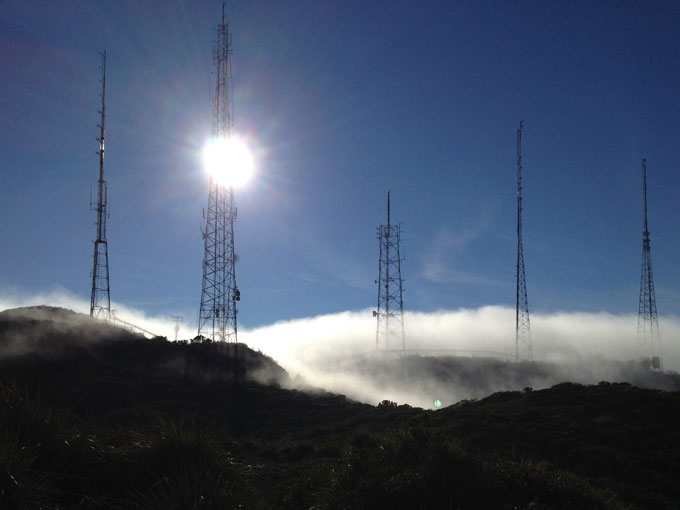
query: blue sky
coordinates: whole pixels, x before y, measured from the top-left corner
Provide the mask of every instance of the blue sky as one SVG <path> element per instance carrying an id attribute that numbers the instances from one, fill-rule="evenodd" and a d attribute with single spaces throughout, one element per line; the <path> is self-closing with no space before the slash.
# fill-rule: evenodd
<path id="1" fill-rule="evenodd" d="M 235 130 L 250 139 L 256 156 L 257 176 L 235 194 L 239 213 L 236 229 L 237 278 L 242 295 L 238 323 L 250 329 L 279 321 L 375 306 L 378 247 L 374 229 L 385 220 L 386 192 L 392 190 L 392 220 L 402 221 L 406 309 L 425 312 L 497 305 L 514 307 L 516 192 L 515 135 L 520 119 L 524 121 L 524 247 L 530 311 L 637 313 L 642 237 L 641 158 L 648 158 L 649 220 L 659 314 L 680 315 L 679 216 L 680 106 L 680 5 L 676 2 L 467 2 L 273 1 L 229 1 L 228 16 L 233 39 Z M 202 274 L 201 210 L 207 206 L 207 183 L 200 152 L 211 128 L 211 52 L 221 8 L 220 2 L 37 2 L 8 0 L 0 4 L 0 293 L 29 295 L 62 290 L 88 301 L 96 215 L 89 210 L 90 190 L 96 191 L 100 50 L 108 50 L 106 177 L 109 183 L 110 218 L 108 228 L 112 300 L 151 315 L 181 315 L 188 326 L 197 324 Z"/>

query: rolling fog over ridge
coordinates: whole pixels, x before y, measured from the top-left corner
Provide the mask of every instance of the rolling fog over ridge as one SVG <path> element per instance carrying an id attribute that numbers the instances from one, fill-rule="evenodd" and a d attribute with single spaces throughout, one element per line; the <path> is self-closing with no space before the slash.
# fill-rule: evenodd
<path id="1" fill-rule="evenodd" d="M 515 310 L 501 307 L 485 307 L 480 309 L 406 314 L 408 357 L 402 361 L 398 357 L 377 355 L 374 350 L 374 323 L 369 310 L 342 313 L 276 323 L 266 327 L 242 330 L 240 340 L 270 356 L 286 370 L 299 388 L 319 387 L 373 405 L 386 400 L 432 409 L 435 400 L 440 400 L 444 406 L 466 399 L 481 398 L 497 391 L 545 388 L 566 381 L 594 384 L 603 381 L 626 381 L 644 387 L 674 390 L 668 383 L 648 374 L 630 361 L 635 359 L 635 317 L 606 314 L 568 313 L 545 315 L 537 314 L 532 317 L 534 346 L 537 363 L 527 364 L 505 363 L 502 356 L 490 357 L 484 351 L 507 352 L 515 339 L 509 336 Z M 145 317 L 133 313 L 122 317 L 156 333 L 164 326 L 168 338 L 174 338 L 171 319 Z M 664 338 L 677 338 L 680 333 L 680 320 L 675 317 L 662 317 L 661 322 Z M 677 370 L 678 351 L 671 349 L 673 342 L 668 342 L 669 346 L 664 352 L 664 369 Z M 83 304 L 66 295 L 54 296 L 50 297 L 62 306 L 83 309 Z M 179 338 L 193 338 L 193 334 L 186 328 L 180 332 Z M 1 309 L 15 308 L 0 298 Z M 453 349 L 461 352 L 445 352 Z"/>
<path id="2" fill-rule="evenodd" d="M 251 347 L 260 349 L 275 359 L 293 375 L 298 374 L 313 385 L 344 394 L 361 401 L 374 404 L 384 399 L 431 409 L 436 399 L 447 405 L 466 399 L 483 397 L 497 391 L 520 390 L 525 387 L 544 388 L 566 381 L 595 384 L 601 381 L 626 381 L 640 386 L 671 390 L 678 389 L 673 384 L 649 374 L 636 363 L 636 315 L 620 316 L 604 313 L 562 313 L 532 316 L 532 332 L 536 363 L 517 363 L 504 361 L 514 341 L 514 333 L 511 339 L 514 309 L 490 306 L 474 310 L 443 311 L 432 313 L 405 313 L 408 356 L 403 360 L 371 350 L 374 340 L 374 323 L 369 309 L 359 312 L 347 312 L 281 323 L 245 332 L 242 337 Z M 664 351 L 664 369 L 678 370 L 678 349 L 669 341 L 669 348 Z M 662 318 L 662 331 L 672 339 L 680 333 L 680 320 L 675 317 Z"/>

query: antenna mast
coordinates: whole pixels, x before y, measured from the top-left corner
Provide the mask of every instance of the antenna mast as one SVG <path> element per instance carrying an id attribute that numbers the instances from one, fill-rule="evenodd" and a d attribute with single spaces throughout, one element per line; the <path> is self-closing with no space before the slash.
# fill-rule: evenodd
<path id="1" fill-rule="evenodd" d="M 376 350 L 395 351 L 405 352 L 405 338 L 403 318 L 403 289 L 400 265 L 403 260 L 400 256 L 400 243 L 401 225 L 392 225 L 390 217 L 390 194 L 388 190 L 387 199 L 387 224 L 378 226 L 379 254 L 379 278 L 375 281 L 378 285 L 378 305 L 373 317 L 377 317 L 376 338 Z"/>
<path id="2" fill-rule="evenodd" d="M 517 196 L 517 253 L 516 276 L 517 280 L 516 289 L 516 327 L 515 360 L 518 361 L 522 360 L 533 361 L 533 350 L 530 329 L 530 324 L 523 253 L 522 232 L 522 176 L 521 141 L 523 125 L 523 121 L 520 121 L 519 129 L 517 131 L 517 177 L 518 181 Z"/>
<path id="3" fill-rule="evenodd" d="M 92 209 L 97 211 L 97 238 L 94 244 L 94 258 L 92 276 L 92 284 L 90 313 L 91 317 L 107 320 L 111 317 L 108 257 L 108 246 L 106 238 L 107 203 L 107 184 L 104 178 L 105 126 L 105 100 L 106 78 L 106 50 L 101 54 L 102 60 L 101 66 L 102 74 L 101 110 L 99 111 L 101 118 L 99 126 L 100 134 L 97 140 L 99 144 L 99 167 L 98 196 L 97 207 Z"/>
<path id="4" fill-rule="evenodd" d="M 237 313 L 236 302 L 240 300 L 240 293 L 236 285 L 235 266 L 237 256 L 234 250 L 234 224 L 237 214 L 232 186 L 221 184 L 211 176 L 209 186 L 208 208 L 204 215 L 204 226 L 202 232 L 205 248 L 204 252 L 202 290 L 199 319 L 198 336 L 212 341 L 237 343 Z M 213 102 L 212 136 L 216 139 L 229 138 L 233 120 L 231 113 L 231 84 L 230 39 L 228 25 L 225 20 L 225 6 L 223 2 L 221 22 L 218 26 L 216 44 L 212 54 L 216 73 L 216 87 Z"/>
<path id="5" fill-rule="evenodd" d="M 644 206 L 643 211 L 644 223 L 642 250 L 641 277 L 637 334 L 638 338 L 638 347 L 643 363 L 652 369 L 661 369 L 661 346 L 652 270 L 650 242 L 650 234 L 648 228 L 647 205 L 647 170 L 645 157 L 642 161 L 643 179 L 643 200 Z"/>
<path id="6" fill-rule="evenodd" d="M 175 320 L 175 325 L 174 329 L 175 333 L 175 341 L 176 343 L 178 339 L 178 335 L 180 328 L 180 322 L 182 322 L 183 318 L 184 317 L 178 316 L 173 316 L 172 319 Z"/>

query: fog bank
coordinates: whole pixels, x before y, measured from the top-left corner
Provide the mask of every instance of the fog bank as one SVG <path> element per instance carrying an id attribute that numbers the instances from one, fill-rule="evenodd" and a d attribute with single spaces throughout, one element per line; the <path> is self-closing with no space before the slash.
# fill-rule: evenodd
<path id="1" fill-rule="evenodd" d="M 277 322 L 263 327 L 239 329 L 239 341 L 272 357 L 302 386 L 309 385 L 344 394 L 354 399 L 373 404 L 386 400 L 432 408 L 434 400 L 439 399 L 446 405 L 467 398 L 479 398 L 494 391 L 521 389 L 526 386 L 541 388 L 567 380 L 586 383 L 627 380 L 642 385 L 663 388 L 663 383 L 635 372 L 629 362 L 639 358 L 636 342 L 637 314 L 618 315 L 601 312 L 563 312 L 531 315 L 531 327 L 534 356 L 539 365 L 531 367 L 510 362 L 514 345 L 515 309 L 510 307 L 487 306 L 475 309 L 443 310 L 432 312 L 406 312 L 405 317 L 407 359 L 375 352 L 375 322 L 370 309 L 343 312 Z M 27 296 L 5 292 L 0 295 L 0 310 L 42 304 L 68 308 L 88 315 L 90 302 L 64 291 Z M 664 370 L 680 370 L 680 317 L 663 316 L 659 318 L 662 340 Z M 174 339 L 174 322 L 171 316 L 149 316 L 138 310 L 113 303 L 118 317 L 160 335 Z M 180 326 L 179 339 L 190 339 L 196 335 L 195 326 L 188 321 Z"/>
<path id="2" fill-rule="evenodd" d="M 537 367 L 510 362 L 514 345 L 514 308 L 488 306 L 483 308 L 432 312 L 407 312 L 405 316 L 407 359 L 400 362 L 398 356 L 375 353 L 375 323 L 370 310 L 339 313 L 282 322 L 241 332 L 239 338 L 276 359 L 293 377 L 298 376 L 312 385 L 345 394 L 360 401 L 375 404 L 385 399 L 429 408 L 437 398 L 447 405 L 463 399 L 479 398 L 496 391 L 521 389 L 526 386 L 540 388 L 566 381 L 593 383 L 601 381 L 629 381 L 642 386 L 671 388 L 657 378 L 650 378 L 630 361 L 638 358 L 636 341 L 637 316 L 602 313 L 575 313 L 533 314 L 531 319 L 533 349 Z M 680 338 L 680 319 L 673 316 L 660 318 L 664 351 L 664 369 L 678 370 L 680 349 L 673 339 Z"/>

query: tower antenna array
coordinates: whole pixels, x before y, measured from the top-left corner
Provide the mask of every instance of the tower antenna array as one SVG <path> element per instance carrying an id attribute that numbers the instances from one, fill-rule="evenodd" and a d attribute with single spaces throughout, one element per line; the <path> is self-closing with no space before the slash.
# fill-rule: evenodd
<path id="1" fill-rule="evenodd" d="M 202 233 L 205 247 L 203 265 L 202 291 L 199 318 L 198 336 L 212 341 L 227 342 L 237 342 L 237 312 L 236 303 L 241 297 L 236 284 L 235 265 L 237 258 L 234 248 L 234 224 L 237 214 L 232 186 L 220 183 L 215 177 L 211 176 L 209 186 L 208 209 L 204 213 L 204 225 Z M 228 25 L 225 20 L 225 7 L 223 3 L 221 22 L 218 26 L 216 44 L 212 54 L 216 73 L 216 87 L 213 102 L 213 114 L 212 135 L 214 139 L 229 139 L 233 120 L 231 113 L 231 90 L 230 39 Z"/>
<path id="2" fill-rule="evenodd" d="M 99 143 L 99 167 L 98 196 L 97 207 L 92 209 L 97 210 L 97 237 L 94 243 L 94 257 L 92 275 L 92 282 L 90 316 L 106 320 L 111 318 L 108 256 L 108 246 L 106 238 L 107 203 L 107 183 L 104 179 L 105 127 L 105 101 L 106 79 L 106 50 L 101 54 L 102 60 L 101 66 L 102 74 L 101 110 L 99 111 L 101 118 L 99 126 L 100 133 L 97 139 Z"/>
<path id="3" fill-rule="evenodd" d="M 642 250 L 641 277 L 637 334 L 638 338 L 638 346 L 643 362 L 653 369 L 661 369 L 661 346 L 652 270 L 650 243 L 650 234 L 648 228 L 647 205 L 647 176 L 646 159 L 642 159 L 644 210 L 643 208 L 644 224 Z"/>
<path id="4" fill-rule="evenodd" d="M 517 195 L 517 241 L 516 288 L 516 326 L 515 359 L 517 361 L 524 360 L 529 361 L 533 361 L 533 351 L 530 328 L 530 323 L 524 265 L 522 235 L 522 174 L 521 141 L 523 125 L 523 121 L 521 121 L 517 132 L 517 178 L 518 182 Z"/>
<path id="5" fill-rule="evenodd" d="M 403 316 L 403 289 L 401 273 L 400 241 L 401 225 L 392 225 L 390 217 L 390 194 L 388 190 L 387 199 L 387 224 L 379 226 L 377 231 L 379 243 L 379 276 L 377 281 L 378 287 L 378 303 L 377 310 L 373 315 L 377 317 L 376 338 L 376 350 L 397 351 L 405 351 L 405 340 Z"/>

